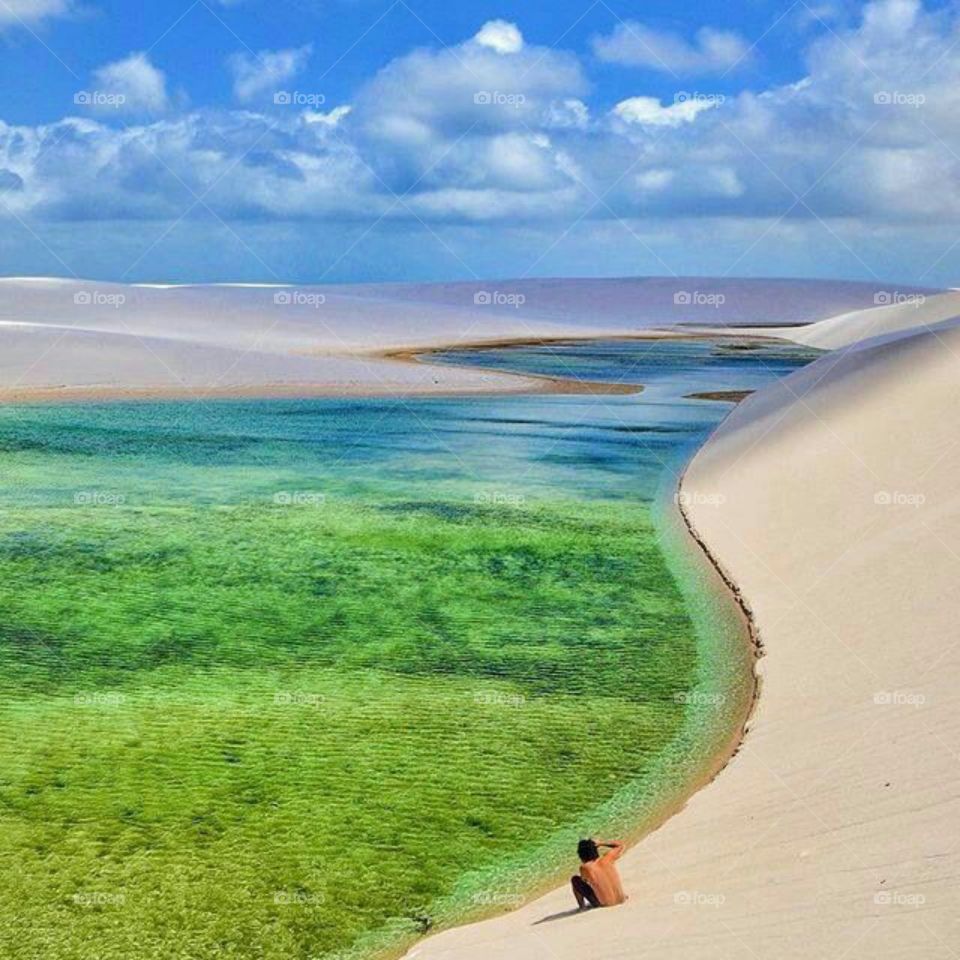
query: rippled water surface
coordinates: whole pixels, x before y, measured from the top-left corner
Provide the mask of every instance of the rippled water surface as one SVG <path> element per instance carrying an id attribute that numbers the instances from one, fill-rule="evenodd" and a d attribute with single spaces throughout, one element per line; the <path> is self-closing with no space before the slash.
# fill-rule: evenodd
<path id="1" fill-rule="evenodd" d="M 807 362 L 809 354 L 780 347 L 665 341 L 480 351 L 441 358 L 522 371 L 644 384 L 641 395 L 399 400 L 283 400 L 0 407 L 0 866 L 9 890 L 0 907 L 0 953 L 15 958 L 294 958 L 359 955 L 402 944 L 440 924 L 508 905 L 563 867 L 582 833 L 637 829 L 685 792 L 742 712 L 744 651 L 718 630 L 703 630 L 698 594 L 663 548 L 664 526 L 655 522 L 657 490 L 730 406 L 683 398 L 693 391 L 752 389 Z"/>

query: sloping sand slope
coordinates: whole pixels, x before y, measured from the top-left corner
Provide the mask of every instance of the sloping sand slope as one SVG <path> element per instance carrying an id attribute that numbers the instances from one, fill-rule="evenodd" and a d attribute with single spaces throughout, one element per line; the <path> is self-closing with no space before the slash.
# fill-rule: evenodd
<path id="1" fill-rule="evenodd" d="M 694 459 L 683 484 L 694 525 L 752 606 L 767 654 L 760 662 L 762 694 L 743 748 L 717 780 L 692 798 L 686 809 L 624 857 L 624 875 L 632 899 L 621 908 L 567 916 L 571 896 L 559 890 L 508 916 L 441 934 L 415 949 L 420 958 L 648 958 L 683 960 L 866 958 L 933 960 L 957 956 L 960 935 L 960 660 L 955 599 L 960 568 L 960 436 L 956 416 L 960 395 L 960 326 L 828 356 L 742 404 Z"/>
<path id="2" fill-rule="evenodd" d="M 960 292 L 949 291 L 938 294 L 926 295 L 899 294 L 903 298 L 897 302 L 864 310 L 854 311 L 823 319 L 805 326 L 760 331 L 814 347 L 827 350 L 844 348 L 873 337 L 896 335 L 915 330 L 928 329 L 940 323 L 960 316 Z"/>

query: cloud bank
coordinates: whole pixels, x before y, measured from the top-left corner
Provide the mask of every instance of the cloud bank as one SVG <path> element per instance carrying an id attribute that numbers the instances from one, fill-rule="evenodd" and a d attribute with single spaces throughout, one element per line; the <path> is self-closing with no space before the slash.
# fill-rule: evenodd
<path id="1" fill-rule="evenodd" d="M 309 47 L 239 55 L 228 65 L 237 98 L 248 108 L 235 110 L 172 109 L 165 74 L 140 52 L 96 70 L 91 85 L 124 93 L 122 110 L 82 110 L 55 123 L 31 127 L 0 124 L 0 214 L 52 220 L 171 220 L 214 213 L 225 220 L 400 221 L 476 224 L 571 223 L 582 219 L 719 218 L 740 222 L 761 219 L 877 224 L 954 223 L 960 216 L 960 31 L 955 13 L 926 11 L 917 0 L 874 0 L 852 28 L 821 34 L 806 50 L 804 74 L 788 85 L 724 96 L 698 91 L 687 75 L 732 64 L 743 54 L 743 44 L 702 32 L 692 44 L 644 31 L 640 49 L 622 28 L 597 44 L 601 57 L 651 66 L 647 46 L 684 76 L 672 98 L 652 96 L 638 80 L 635 94 L 611 105 L 593 101 L 587 60 L 565 51 L 530 44 L 512 22 L 492 21 L 456 47 L 418 49 L 387 64 L 343 103 L 324 103 L 321 96 L 274 104 L 271 93 L 295 77 L 310 90 Z"/>

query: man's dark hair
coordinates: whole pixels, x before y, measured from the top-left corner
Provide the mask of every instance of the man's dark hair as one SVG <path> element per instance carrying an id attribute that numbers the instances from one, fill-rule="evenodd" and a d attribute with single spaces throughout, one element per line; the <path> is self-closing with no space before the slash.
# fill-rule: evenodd
<path id="1" fill-rule="evenodd" d="M 596 860 L 600 857 L 596 842 L 592 839 L 581 839 L 578 844 L 578 855 L 581 861 L 585 863 Z"/>

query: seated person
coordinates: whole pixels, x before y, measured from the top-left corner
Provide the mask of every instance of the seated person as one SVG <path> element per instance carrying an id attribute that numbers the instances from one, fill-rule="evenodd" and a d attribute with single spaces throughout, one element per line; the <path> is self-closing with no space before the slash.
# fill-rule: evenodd
<path id="1" fill-rule="evenodd" d="M 624 892 L 616 863 L 625 848 L 620 841 L 596 841 L 592 839 L 584 839 L 578 843 L 578 855 L 581 861 L 580 874 L 571 878 L 571 884 L 579 908 L 584 909 L 589 907 L 612 906 L 623 903 L 627 898 Z M 599 848 L 606 848 L 606 852 L 601 856 Z"/>

